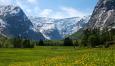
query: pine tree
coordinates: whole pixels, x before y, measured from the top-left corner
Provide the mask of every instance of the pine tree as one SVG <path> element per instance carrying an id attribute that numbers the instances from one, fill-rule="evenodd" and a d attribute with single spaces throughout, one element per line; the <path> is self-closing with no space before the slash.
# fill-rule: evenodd
<path id="1" fill-rule="evenodd" d="M 91 29 L 90 31 L 90 29 L 87 29 L 83 31 L 83 36 L 82 37 L 80 46 L 83 47 L 87 46 L 88 42 L 88 38 L 90 34 Z"/>
<path id="2" fill-rule="evenodd" d="M 64 46 L 73 46 L 73 42 L 72 39 L 71 39 L 68 37 L 64 39 Z"/>
<path id="3" fill-rule="evenodd" d="M 89 47 L 96 47 L 96 46 L 98 43 L 98 38 L 94 35 L 90 35 L 88 38 L 88 43 Z"/>
<path id="4" fill-rule="evenodd" d="M 44 41 L 42 40 L 40 40 L 39 43 L 40 46 L 44 46 Z"/>

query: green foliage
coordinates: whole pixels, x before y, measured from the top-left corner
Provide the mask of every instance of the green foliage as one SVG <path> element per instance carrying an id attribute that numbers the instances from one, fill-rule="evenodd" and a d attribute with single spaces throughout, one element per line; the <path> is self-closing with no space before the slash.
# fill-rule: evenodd
<path id="1" fill-rule="evenodd" d="M 82 38 L 81 37 L 83 34 L 83 29 L 80 29 L 80 30 L 71 35 L 68 36 L 73 40 L 77 40 Z"/>
<path id="2" fill-rule="evenodd" d="M 13 44 L 12 39 L 9 39 L 7 38 L 4 43 L 5 47 L 5 48 L 9 48 L 13 47 Z"/>
<path id="3" fill-rule="evenodd" d="M 87 46 L 88 40 L 87 41 L 88 37 L 86 35 L 82 35 L 84 36 L 82 37 L 80 47 L 84 47 Z"/>
<path id="4" fill-rule="evenodd" d="M 63 46 L 63 40 L 45 40 L 44 43 L 45 46 Z"/>
<path id="5" fill-rule="evenodd" d="M 64 46 L 73 46 L 73 42 L 72 39 L 71 39 L 68 37 L 64 39 Z"/>
<path id="6" fill-rule="evenodd" d="M 11 47 L 18 48 L 34 48 L 36 46 L 72 46 L 77 47 L 75 46 L 86 47 L 96 47 L 104 45 L 102 46 L 107 47 L 108 47 L 113 44 L 115 44 L 115 29 L 111 29 L 110 31 L 110 29 L 106 29 L 102 30 L 96 29 L 90 30 L 92 29 L 87 29 L 82 32 L 82 36 L 81 39 L 77 40 L 79 39 L 74 39 L 73 41 L 71 37 L 68 37 L 63 40 L 40 40 L 38 41 L 26 39 L 26 38 L 24 39 L 20 37 L 14 38 L 7 38 L 0 35 L 0 48 L 7 48 Z"/>
<path id="7" fill-rule="evenodd" d="M 79 41 L 77 40 L 73 40 L 73 44 L 74 48 L 79 47 Z"/>
<path id="8" fill-rule="evenodd" d="M 73 45 L 75 46 L 79 46 L 79 44 L 78 40 L 73 40 Z"/>
<path id="9" fill-rule="evenodd" d="M 110 47 L 108 46 L 114 43 L 110 43 L 114 41 L 115 30 L 114 29 L 108 30 L 110 29 L 98 30 L 100 29 L 96 29 L 90 30 L 92 29 L 87 29 L 85 30 L 84 30 L 82 39 L 81 40 L 81 44 L 79 45 L 84 46 L 95 47 L 101 45 L 105 45 L 103 46 Z"/>
<path id="10" fill-rule="evenodd" d="M 23 42 L 21 38 L 19 37 L 17 38 L 12 39 L 13 41 L 14 48 L 23 48 Z"/>
<path id="11" fill-rule="evenodd" d="M 89 47 L 96 47 L 94 46 L 98 45 L 98 38 L 94 35 L 90 35 L 88 38 L 88 43 Z"/>
<path id="12" fill-rule="evenodd" d="M 39 43 L 40 46 L 44 46 L 44 41 L 42 40 L 40 40 Z"/>
<path id="13" fill-rule="evenodd" d="M 5 37 L 1 36 L 0 37 L 0 48 L 3 48 L 12 47 L 11 42 L 11 40 Z"/>
<path id="14" fill-rule="evenodd" d="M 0 36 L 0 48 L 13 48 L 11 47 L 16 48 L 34 48 L 35 44 L 36 43 L 31 40 L 25 39 L 23 39 L 19 37 L 15 38 L 7 38 L 2 36 L 1 38 Z"/>
<path id="15" fill-rule="evenodd" d="M 83 35 L 81 39 L 81 42 L 80 47 L 84 47 L 87 46 L 88 40 L 88 38 L 90 34 L 89 35 L 90 31 L 90 30 L 87 29 L 83 31 Z"/>
<path id="16" fill-rule="evenodd" d="M 30 40 L 26 39 L 24 40 L 23 41 L 23 48 L 34 48 L 34 43 L 32 44 Z"/>

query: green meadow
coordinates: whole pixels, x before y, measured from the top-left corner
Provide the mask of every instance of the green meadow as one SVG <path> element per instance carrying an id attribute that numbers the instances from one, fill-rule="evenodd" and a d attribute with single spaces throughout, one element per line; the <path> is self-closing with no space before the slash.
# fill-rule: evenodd
<path id="1" fill-rule="evenodd" d="M 115 49 L 113 48 L 79 48 L 58 46 L 47 46 L 41 47 L 43 46 L 39 46 L 35 48 L 20 49 L 14 48 L 0 48 L 0 66 L 115 66 Z"/>

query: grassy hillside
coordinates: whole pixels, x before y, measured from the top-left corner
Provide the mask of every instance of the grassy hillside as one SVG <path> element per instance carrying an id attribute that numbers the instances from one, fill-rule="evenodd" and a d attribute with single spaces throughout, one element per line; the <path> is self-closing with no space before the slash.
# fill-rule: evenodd
<path id="1" fill-rule="evenodd" d="M 115 66 L 115 49 L 110 48 L 106 49 L 95 48 L 94 49 L 86 48 L 82 49 L 84 48 L 76 48 L 76 49 L 72 47 L 57 47 L 53 46 L 55 47 L 45 46 L 47 47 L 38 47 L 31 49 L 22 49 L 6 48 L 0 48 L 0 66 Z"/>
<path id="2" fill-rule="evenodd" d="M 80 30 L 69 36 L 70 37 L 73 39 L 81 39 L 81 38 L 83 34 L 83 30 L 81 28 Z"/>

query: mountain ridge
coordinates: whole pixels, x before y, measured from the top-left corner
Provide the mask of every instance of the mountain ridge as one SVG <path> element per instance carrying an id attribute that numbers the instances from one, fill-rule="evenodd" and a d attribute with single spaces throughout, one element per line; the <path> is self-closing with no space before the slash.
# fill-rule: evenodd
<path id="1" fill-rule="evenodd" d="M 35 40 L 44 39 L 44 38 L 40 32 L 36 33 L 30 28 L 33 27 L 32 23 L 31 22 L 20 7 L 18 6 L 8 5 L 4 5 L 6 6 L 0 6 L 0 30 L 1 28 L 0 32 L 1 34 L 6 36 L 9 37 L 13 37 L 11 38 L 15 37 L 19 37 L 19 36 L 23 38 L 31 39 Z M 37 37 L 38 36 L 40 37 Z"/>
<path id="2" fill-rule="evenodd" d="M 36 17 L 30 16 L 32 17 L 27 17 L 25 13 L 23 11 L 19 6 L 8 5 L 6 6 L 0 6 L 0 33 L 5 36 L 11 37 L 15 37 L 19 36 L 24 38 L 35 39 L 35 40 L 42 39 L 54 40 L 58 40 L 63 39 L 66 35 L 70 35 L 76 32 L 81 28 L 83 28 L 84 25 L 88 22 L 89 18 L 89 16 L 81 18 L 79 17 L 74 17 L 61 19 L 57 19 L 42 17 Z"/>
<path id="3" fill-rule="evenodd" d="M 97 4 L 92 14 L 91 18 L 88 23 L 88 25 L 89 27 L 87 28 L 94 28 L 92 29 L 96 28 L 100 28 L 98 29 L 102 30 L 106 28 L 110 29 L 114 27 L 115 25 L 115 18 L 114 20 L 115 16 L 114 17 L 115 13 L 115 1 L 113 0 L 100 0 Z"/>
<path id="4" fill-rule="evenodd" d="M 56 30 L 57 32 L 56 33 L 59 33 L 57 35 L 60 36 L 60 39 L 62 39 L 67 35 L 68 35 L 72 34 L 76 32 L 85 25 L 88 21 L 90 17 L 91 16 L 89 16 L 82 18 L 78 17 L 74 17 L 61 19 L 57 19 L 42 17 L 36 17 L 32 18 L 34 17 L 29 17 L 34 26 L 37 26 L 35 27 L 34 28 L 35 31 L 39 31 L 43 34 L 45 35 L 47 34 L 47 32 L 48 31 L 45 29 L 46 28 L 51 27 L 49 30 L 49 31 L 53 29 L 52 28 Z M 51 25 L 48 26 L 48 24 L 53 24 L 55 25 L 55 28 L 50 26 Z M 45 26 L 45 27 L 44 29 L 40 29 L 45 25 L 43 24 L 47 24 L 47 26 Z M 47 31 L 44 32 L 41 32 L 44 30 L 45 30 Z M 55 36 L 57 36 L 55 35 L 57 34 L 52 35 Z M 50 40 L 50 35 L 49 38 Z M 56 39 L 55 37 L 53 38 Z M 55 32 L 54 30 L 54 34 Z M 45 33 L 46 33 L 46 34 L 44 34 Z"/>

